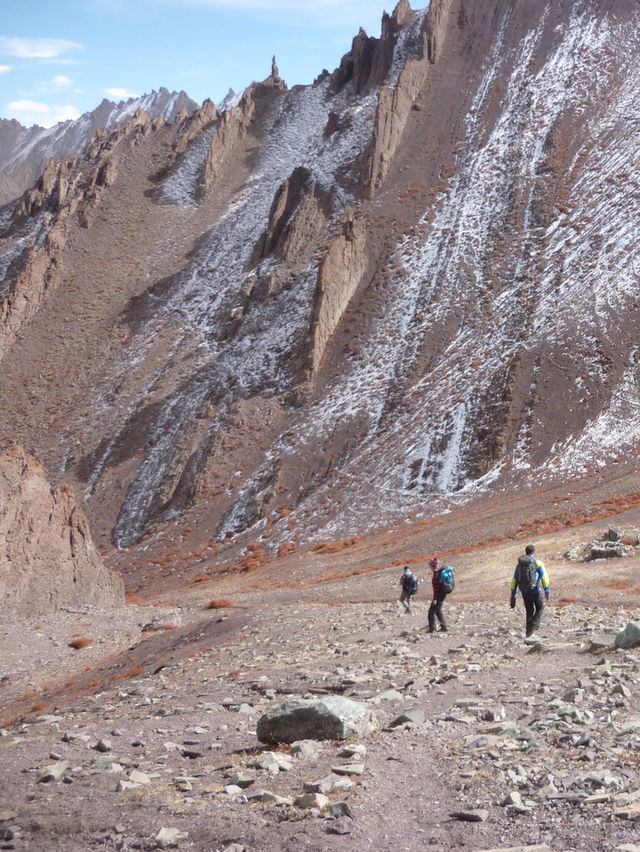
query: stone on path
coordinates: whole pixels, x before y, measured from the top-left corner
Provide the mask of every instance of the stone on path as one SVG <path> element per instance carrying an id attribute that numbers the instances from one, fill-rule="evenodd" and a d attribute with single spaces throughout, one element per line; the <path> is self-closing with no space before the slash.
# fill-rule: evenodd
<path id="1" fill-rule="evenodd" d="M 274 753 L 267 750 L 249 761 L 248 766 L 254 768 L 260 769 L 271 772 L 278 773 L 280 769 L 279 761 Z"/>
<path id="2" fill-rule="evenodd" d="M 615 636 L 615 644 L 617 647 L 626 649 L 634 646 L 640 643 L 640 622 L 636 621 L 630 621 L 622 631 Z"/>
<path id="3" fill-rule="evenodd" d="M 552 848 L 545 844 L 540 845 L 517 846 L 509 847 L 499 847 L 483 850 L 479 850 L 479 852 L 552 852 Z"/>
<path id="4" fill-rule="evenodd" d="M 157 848 L 168 848 L 177 846 L 182 841 L 187 839 L 188 833 L 175 828 L 170 828 L 162 827 L 155 836 L 155 840 Z"/>
<path id="5" fill-rule="evenodd" d="M 43 773 L 38 779 L 38 783 L 46 783 L 52 781 L 59 781 L 63 776 L 70 764 L 69 761 L 59 761 L 54 764 L 47 767 L 46 768 Z"/>
<path id="6" fill-rule="evenodd" d="M 291 754 L 304 756 L 306 757 L 317 756 L 321 746 L 317 741 L 307 739 L 292 743 L 291 748 Z"/>
<path id="7" fill-rule="evenodd" d="M 136 769 L 130 771 L 129 779 L 133 784 L 140 785 L 147 785 L 151 784 L 151 779 L 148 774 Z"/>
<path id="8" fill-rule="evenodd" d="M 614 816 L 615 816 L 621 819 L 633 821 L 640 820 L 640 802 L 635 802 L 628 805 L 618 808 L 614 812 Z"/>
<path id="9" fill-rule="evenodd" d="M 469 822 L 484 822 L 488 819 L 489 813 L 487 810 L 481 809 L 470 809 L 472 810 L 467 810 L 452 812 L 449 815 L 451 819 Z"/>
<path id="10" fill-rule="evenodd" d="M 182 618 L 179 612 L 174 609 L 161 611 L 155 614 L 150 621 L 145 624 L 142 629 L 146 632 L 153 631 L 170 630 L 179 628 L 182 624 Z"/>
<path id="11" fill-rule="evenodd" d="M 324 831 L 328 834 L 337 835 L 341 835 L 341 836 L 350 834 L 353 830 L 353 825 L 351 821 L 344 817 L 339 817 L 333 819 L 327 820 L 324 827 Z"/>
<path id="12" fill-rule="evenodd" d="M 350 763 L 330 767 L 332 772 L 338 775 L 362 775 L 364 772 L 364 764 L 359 762 Z"/>
<path id="13" fill-rule="evenodd" d="M 415 710 L 406 711 L 389 723 L 389 727 L 393 728 L 402 725 L 412 723 L 420 724 L 426 722 L 426 715 L 424 710 L 417 709 Z"/>
<path id="14" fill-rule="evenodd" d="M 322 810 L 329 805 L 329 799 L 321 793 L 306 793 L 295 798 L 295 805 L 302 809 L 310 809 L 315 808 Z"/>
<path id="15" fill-rule="evenodd" d="M 363 736 L 372 732 L 378 727 L 376 717 L 369 707 L 353 700 L 339 696 L 328 696 L 321 699 L 299 699 L 288 701 L 264 714 L 257 722 L 257 738 L 262 742 L 290 742 L 307 739 L 323 740 L 328 739 L 345 739 L 355 736 Z"/>

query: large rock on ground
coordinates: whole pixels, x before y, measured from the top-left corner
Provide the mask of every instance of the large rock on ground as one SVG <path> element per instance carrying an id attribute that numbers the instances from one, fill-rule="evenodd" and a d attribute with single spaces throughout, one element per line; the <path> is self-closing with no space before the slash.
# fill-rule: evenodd
<path id="1" fill-rule="evenodd" d="M 0 453 L 0 611 L 9 618 L 45 614 L 66 606 L 96 605 L 101 607 L 116 606 L 124 603 L 124 584 L 120 578 L 104 566 L 92 540 L 86 517 L 77 505 L 70 487 L 52 488 L 40 463 L 19 447 Z"/>
<path id="2" fill-rule="evenodd" d="M 622 648 L 630 648 L 636 645 L 640 644 L 640 622 L 636 621 L 630 621 L 622 631 L 615 636 L 615 646 Z"/>
<path id="3" fill-rule="evenodd" d="M 311 739 L 315 740 L 336 739 L 346 739 L 353 736 L 364 736 L 376 729 L 378 724 L 375 714 L 364 704 L 339 696 L 329 696 L 318 700 L 310 699 L 291 700 L 269 711 L 258 720 L 257 735 L 260 742 L 282 742 L 289 743 L 299 740 Z"/>

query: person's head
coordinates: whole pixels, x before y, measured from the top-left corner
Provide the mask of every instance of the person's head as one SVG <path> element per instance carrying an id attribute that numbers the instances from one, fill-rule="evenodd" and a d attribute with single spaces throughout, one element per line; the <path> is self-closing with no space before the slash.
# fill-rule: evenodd
<path id="1" fill-rule="evenodd" d="M 429 565 L 434 573 L 437 571 L 439 567 L 439 557 L 435 557 L 430 560 Z"/>
<path id="2" fill-rule="evenodd" d="M 404 572 L 406 573 L 410 573 L 410 567 L 407 565 L 405 565 L 404 568 Z"/>
<path id="3" fill-rule="evenodd" d="M 535 551 L 535 546 L 531 544 L 530 544 L 525 547 L 525 554 L 528 555 L 533 555 Z"/>

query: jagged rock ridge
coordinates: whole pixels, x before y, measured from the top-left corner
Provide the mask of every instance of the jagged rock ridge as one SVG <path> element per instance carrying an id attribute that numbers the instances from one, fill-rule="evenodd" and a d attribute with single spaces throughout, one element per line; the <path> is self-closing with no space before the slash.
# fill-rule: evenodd
<path id="1" fill-rule="evenodd" d="M 162 115 L 167 122 L 174 122 L 184 109 L 190 115 L 198 105 L 183 92 L 177 93 L 161 88 L 158 92 L 121 102 L 117 104 L 106 99 L 94 110 L 77 119 L 59 123 L 48 129 L 37 126 L 26 128 L 14 120 L 0 119 L 0 173 L 2 177 L 0 184 L 0 205 L 6 204 L 19 196 L 36 182 L 49 160 L 67 159 L 80 154 L 99 131 L 108 132 L 128 121 L 142 109 L 152 118 Z"/>
<path id="2" fill-rule="evenodd" d="M 62 416 L 14 380 L 0 379 L 16 408 L 2 414 L 2 430 L 38 446 L 50 469 L 82 486 L 91 520 L 122 548 L 193 506 L 210 535 L 223 542 L 247 532 L 270 547 L 360 533 L 411 513 L 418 516 L 483 490 L 588 473 L 607 459 L 633 458 L 637 445 L 638 410 L 634 217 L 640 191 L 635 180 L 638 8 L 625 0 L 488 1 L 480 8 L 463 0 L 433 0 L 427 10 L 414 11 L 402 0 L 376 40 L 361 32 L 338 69 L 307 87 L 287 88 L 273 63 L 272 74 L 219 114 L 212 103 L 172 124 L 138 121 L 103 139 L 7 213 L 4 224 L 5 373 L 37 387 L 47 360 L 65 359 Z M 76 313 L 75 334 L 90 320 L 95 347 L 77 346 L 84 356 L 74 365 L 57 339 L 56 312 Z M 43 287 L 39 262 L 59 284 Z M 20 412 L 41 410 L 26 428 Z M 52 343 L 46 355 L 37 348 L 43 336 Z"/>

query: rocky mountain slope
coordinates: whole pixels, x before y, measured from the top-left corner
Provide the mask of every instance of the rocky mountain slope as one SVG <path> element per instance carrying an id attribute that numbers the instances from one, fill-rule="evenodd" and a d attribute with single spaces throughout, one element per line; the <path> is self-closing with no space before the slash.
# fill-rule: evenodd
<path id="1" fill-rule="evenodd" d="M 144 110 L 152 119 L 161 114 L 168 122 L 173 122 L 183 109 L 190 115 L 198 105 L 183 92 L 173 94 L 161 87 L 158 92 L 137 98 L 131 98 L 118 104 L 106 99 L 94 110 L 77 119 L 60 123 L 50 128 L 35 126 L 26 128 L 14 120 L 0 119 L 0 205 L 4 205 L 20 196 L 36 182 L 49 160 L 69 159 L 82 153 L 89 142 L 100 132 L 109 132 L 129 120 L 140 110 Z"/>
<path id="2" fill-rule="evenodd" d="M 618 477 L 622 492 L 634 481 L 638 443 L 636 213 L 638 8 L 629 0 L 482 0 L 432 0 L 427 10 L 415 11 L 403 0 L 383 22 L 380 39 L 360 33 L 338 69 L 306 87 L 287 88 L 276 68 L 220 115 L 211 102 L 172 123 L 140 113 L 124 126 L 94 140 L 82 155 L 49 166 L 36 186 L 2 211 L 2 349 L 0 434 L 37 449 L 54 481 L 72 483 L 102 547 L 128 548 L 181 522 L 173 541 L 208 566 L 376 532 L 409 519 L 416 524 L 471 499 L 563 484 L 569 477 Z"/>

